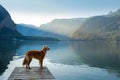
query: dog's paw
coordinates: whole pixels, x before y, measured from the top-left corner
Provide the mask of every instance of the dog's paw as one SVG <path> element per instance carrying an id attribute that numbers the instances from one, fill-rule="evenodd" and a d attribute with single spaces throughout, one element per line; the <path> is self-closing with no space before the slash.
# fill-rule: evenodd
<path id="1" fill-rule="evenodd" d="M 32 69 L 30 67 L 27 69 Z"/>

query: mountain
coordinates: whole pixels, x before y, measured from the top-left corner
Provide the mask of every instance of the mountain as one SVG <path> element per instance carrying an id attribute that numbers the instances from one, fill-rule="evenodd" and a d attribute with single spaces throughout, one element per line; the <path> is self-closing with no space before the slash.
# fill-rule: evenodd
<path id="1" fill-rule="evenodd" d="M 17 31 L 23 35 L 26 36 L 40 36 L 40 32 L 37 27 L 33 25 L 21 24 L 17 24 L 16 27 Z"/>
<path id="2" fill-rule="evenodd" d="M 78 29 L 71 35 L 72 38 L 84 40 L 85 39 L 93 40 L 94 39 L 99 39 L 100 41 L 100 39 L 104 40 L 102 39 L 116 40 L 120 40 L 120 9 L 115 12 L 110 12 L 109 14 L 100 16 L 96 16 L 88 18 L 81 24 L 83 25 L 80 25 Z"/>
<path id="3" fill-rule="evenodd" d="M 36 36 L 35 37 L 36 33 L 39 33 L 39 29 L 38 31 L 37 28 L 33 28 L 35 26 L 28 25 L 31 27 L 26 29 L 24 28 L 25 29 L 21 29 L 23 27 L 19 27 L 17 27 L 19 26 L 15 24 L 12 20 L 7 10 L 0 5 L 0 40 L 9 40 L 9 41 L 13 40 L 17 41 L 16 40 L 24 41 L 22 40 L 40 40 L 38 41 L 42 40 L 57 41 L 59 40 L 55 38 L 46 37 Z M 20 30 L 24 32 L 22 32 L 20 33 L 18 30 L 20 28 Z M 25 33 L 26 33 L 28 34 L 26 35 L 21 35 Z M 32 28 L 32 31 L 31 29 Z"/>
<path id="4" fill-rule="evenodd" d="M 120 9 L 119 9 L 115 12 L 110 11 L 107 15 L 108 16 L 120 16 Z"/>
<path id="5" fill-rule="evenodd" d="M 22 35 L 27 36 L 33 36 L 40 37 L 38 36 L 42 37 L 55 38 L 61 40 L 67 40 L 68 38 L 68 37 L 54 33 L 42 30 L 39 28 L 33 25 L 21 24 L 17 24 L 16 26 L 18 33 L 19 31 Z"/>
<path id="6" fill-rule="evenodd" d="M 69 34 L 70 36 L 72 32 L 73 33 L 81 24 L 82 23 L 83 23 L 85 19 L 83 18 L 74 18 L 70 19 L 56 19 L 52 21 L 49 23 L 40 25 L 40 29 L 46 31 L 55 33 L 69 37 Z"/>
<path id="7" fill-rule="evenodd" d="M 12 20 L 7 10 L 0 5 L 0 40 L 2 39 L 5 40 L 5 39 L 9 40 L 7 39 L 11 40 L 17 38 L 19 36 L 23 36 L 18 32 L 16 30 L 16 25 Z"/>

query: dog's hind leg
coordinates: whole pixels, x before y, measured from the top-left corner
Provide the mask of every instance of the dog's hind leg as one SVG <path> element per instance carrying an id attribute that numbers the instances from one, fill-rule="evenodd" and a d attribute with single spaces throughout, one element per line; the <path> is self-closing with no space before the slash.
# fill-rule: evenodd
<path id="1" fill-rule="evenodd" d="M 32 69 L 30 67 L 30 64 L 32 60 L 32 59 L 33 58 L 29 59 L 28 64 L 28 69 Z"/>
<path id="2" fill-rule="evenodd" d="M 28 69 L 28 64 L 26 64 L 26 69 Z"/>

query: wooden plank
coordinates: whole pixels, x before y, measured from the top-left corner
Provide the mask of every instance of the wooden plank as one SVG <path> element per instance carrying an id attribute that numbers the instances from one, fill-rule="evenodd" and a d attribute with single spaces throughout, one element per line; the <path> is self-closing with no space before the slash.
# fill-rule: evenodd
<path id="1" fill-rule="evenodd" d="M 41 69 L 38 67 L 31 67 L 31 69 L 30 70 L 26 70 L 26 68 L 24 67 L 16 67 L 8 79 L 9 80 L 55 80 L 54 76 L 53 76 L 47 67 L 45 67 L 42 69 Z"/>

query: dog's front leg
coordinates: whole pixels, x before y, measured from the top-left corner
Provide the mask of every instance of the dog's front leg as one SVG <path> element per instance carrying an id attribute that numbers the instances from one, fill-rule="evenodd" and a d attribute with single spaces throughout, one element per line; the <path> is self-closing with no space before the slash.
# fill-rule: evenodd
<path id="1" fill-rule="evenodd" d="M 39 60 L 39 64 L 41 69 L 43 68 L 43 60 Z"/>

